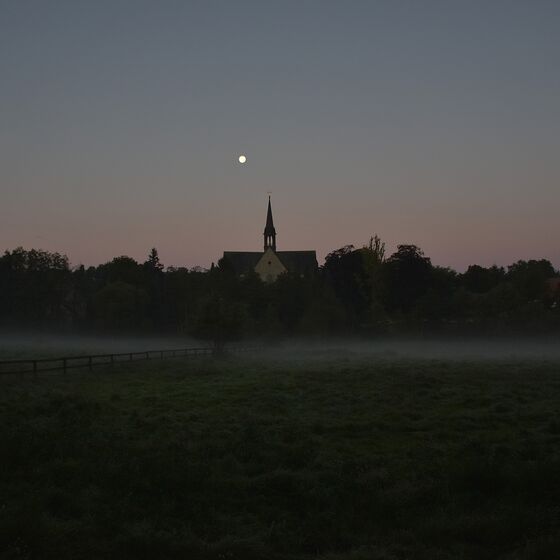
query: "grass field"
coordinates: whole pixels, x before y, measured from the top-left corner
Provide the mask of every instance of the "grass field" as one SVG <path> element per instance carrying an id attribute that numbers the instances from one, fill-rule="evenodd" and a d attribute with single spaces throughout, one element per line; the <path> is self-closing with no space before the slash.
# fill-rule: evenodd
<path id="1" fill-rule="evenodd" d="M 306 559 L 326 560 L 556 558 L 560 544 L 560 373 L 559 362 L 490 360 L 472 361 L 373 356 L 335 352 L 290 359 L 264 357 L 140 363 L 87 373 L 1 378 L 0 409 L 0 553 L 3 558 L 79 559 L 83 558 Z"/>

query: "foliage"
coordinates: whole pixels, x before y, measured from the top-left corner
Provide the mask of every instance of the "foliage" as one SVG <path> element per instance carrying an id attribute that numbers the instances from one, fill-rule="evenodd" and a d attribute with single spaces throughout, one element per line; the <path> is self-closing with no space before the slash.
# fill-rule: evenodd
<path id="1" fill-rule="evenodd" d="M 27 251 L 20 247 L 12 251 L 7 251 L 0 259 L 0 323 L 39 327 L 54 323 L 65 324 L 70 317 L 69 308 L 73 294 L 72 276 L 66 256 L 35 249 Z"/>
<path id="2" fill-rule="evenodd" d="M 399 245 L 396 252 L 387 260 L 385 269 L 387 292 L 387 305 L 390 311 L 407 314 L 411 312 L 418 301 L 428 290 L 432 273 L 432 267 L 430 259 L 424 256 L 423 252 L 414 245 Z"/>
<path id="3" fill-rule="evenodd" d="M 224 299 L 223 297 L 218 296 L 209 298 L 202 303 L 199 308 L 192 331 L 195 336 L 212 340 L 217 350 L 221 350 L 226 342 L 233 340 L 240 336 L 244 320 L 245 310 L 242 305 L 234 301 Z"/>
<path id="4" fill-rule="evenodd" d="M 142 323 L 146 315 L 147 295 L 145 291 L 125 282 L 119 280 L 108 284 L 96 293 L 93 299 L 96 325 L 105 330 L 129 330 Z"/>
<path id="5" fill-rule="evenodd" d="M 552 292 L 550 281 L 559 275 L 547 260 L 519 261 L 506 268 L 471 265 L 464 274 L 437 266 L 415 245 L 399 245 L 396 252 L 386 258 L 384 243 L 375 235 L 362 247 L 344 246 L 328 254 L 323 265 L 313 277 L 303 277 L 285 274 L 272 284 L 263 283 L 254 272 L 239 278 L 223 259 L 209 270 L 165 267 L 154 247 L 143 264 L 124 255 L 96 267 L 70 269 L 66 256 L 39 250 L 14 249 L 0 257 L 0 325 L 83 330 L 144 331 L 192 334 L 218 342 L 246 336 L 280 337 L 301 333 L 321 335 L 366 334 L 389 332 L 473 332 L 484 333 L 523 332 L 546 332 L 560 328 L 560 291 Z"/>

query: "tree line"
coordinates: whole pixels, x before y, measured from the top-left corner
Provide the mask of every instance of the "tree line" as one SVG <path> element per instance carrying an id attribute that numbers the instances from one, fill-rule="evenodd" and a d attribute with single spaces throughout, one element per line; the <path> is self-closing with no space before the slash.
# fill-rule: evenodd
<path id="1" fill-rule="evenodd" d="M 198 268 L 166 267 L 161 263 L 156 249 L 152 249 L 144 263 L 123 255 L 96 267 L 71 267 L 66 256 L 41 250 L 17 248 L 0 257 L 0 326 L 7 328 L 45 328 L 76 332 L 183 333 L 221 343 L 231 339 L 257 336 L 419 333 L 543 333 L 560 330 L 560 275 L 548 260 L 519 261 L 507 267 L 471 265 L 464 273 L 437 266 L 416 245 L 399 245 L 395 253 L 385 256 L 385 244 L 376 236 L 361 248 L 347 245 L 328 254 L 324 263 L 311 278 L 285 274 L 273 283 L 263 283 L 254 272 L 240 279 L 223 260 L 208 270 Z"/>

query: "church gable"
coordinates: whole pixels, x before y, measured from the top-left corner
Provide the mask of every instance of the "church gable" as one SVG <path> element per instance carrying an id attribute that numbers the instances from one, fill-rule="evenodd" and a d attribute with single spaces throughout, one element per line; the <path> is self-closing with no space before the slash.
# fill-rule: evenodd
<path id="1" fill-rule="evenodd" d="M 288 273 L 295 276 L 304 277 L 313 275 L 317 271 L 318 265 L 315 251 L 276 251 L 276 231 L 274 225 L 270 197 L 269 197 L 266 223 L 264 231 L 264 253 L 225 251 L 222 259 L 240 278 L 254 271 L 264 282 L 274 282 L 281 274 Z"/>
<path id="2" fill-rule="evenodd" d="M 256 265 L 254 270 L 264 282 L 273 282 L 283 273 L 287 272 L 287 270 L 274 251 L 269 246 Z"/>

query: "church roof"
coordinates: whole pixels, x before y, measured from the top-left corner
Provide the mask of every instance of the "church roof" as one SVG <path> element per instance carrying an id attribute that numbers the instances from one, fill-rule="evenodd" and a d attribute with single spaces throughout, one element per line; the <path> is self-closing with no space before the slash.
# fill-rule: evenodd
<path id="1" fill-rule="evenodd" d="M 309 275 L 314 273 L 317 269 L 318 265 L 315 251 L 277 251 L 276 254 L 289 273 L 300 275 Z M 253 270 L 264 253 L 258 252 L 224 251 L 223 257 L 232 267 L 236 275 L 246 274 Z"/>
<path id="2" fill-rule="evenodd" d="M 314 273 L 317 269 L 318 265 L 315 251 L 277 251 L 276 254 L 287 269 L 289 273 L 302 274 L 306 275 Z"/>
<path id="3" fill-rule="evenodd" d="M 252 252 L 230 251 L 224 251 L 223 257 L 232 267 L 236 275 L 246 274 L 248 272 L 254 269 L 264 252 Z"/>

